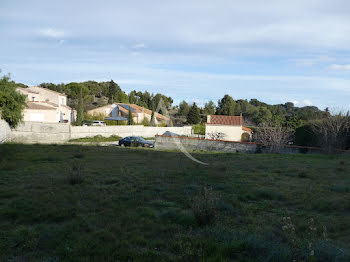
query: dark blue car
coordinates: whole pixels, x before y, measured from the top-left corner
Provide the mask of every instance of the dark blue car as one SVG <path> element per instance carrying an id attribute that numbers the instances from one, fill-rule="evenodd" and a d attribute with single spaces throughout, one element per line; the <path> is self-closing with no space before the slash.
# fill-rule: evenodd
<path id="1" fill-rule="evenodd" d="M 152 142 L 148 141 L 141 137 L 136 137 L 132 136 L 130 137 L 126 137 L 122 139 L 119 140 L 119 146 L 125 146 L 146 147 L 153 148 L 154 146 L 154 144 Z"/>

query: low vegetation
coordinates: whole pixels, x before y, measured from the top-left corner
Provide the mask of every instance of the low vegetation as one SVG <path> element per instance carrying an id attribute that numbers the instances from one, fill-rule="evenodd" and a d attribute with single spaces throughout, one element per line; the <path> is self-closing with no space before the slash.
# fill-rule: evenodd
<path id="1" fill-rule="evenodd" d="M 122 138 L 118 136 L 116 136 L 104 137 L 100 135 L 99 135 L 92 137 L 88 137 L 76 139 L 72 139 L 68 141 L 70 142 L 110 142 L 117 141 Z"/>
<path id="2" fill-rule="evenodd" d="M 197 153 L 193 156 L 210 165 L 199 165 L 180 153 L 132 149 L 121 149 L 113 147 L 26 145 L 7 144 L 0 146 L 0 251 L 0 261 L 204 261 L 349 261 L 350 239 L 350 157 L 345 155 L 305 155 Z"/>

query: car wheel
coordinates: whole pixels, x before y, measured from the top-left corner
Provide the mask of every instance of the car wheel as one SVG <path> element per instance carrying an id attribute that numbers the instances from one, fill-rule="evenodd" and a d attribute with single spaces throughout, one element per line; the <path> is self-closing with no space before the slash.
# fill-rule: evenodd
<path id="1" fill-rule="evenodd" d="M 125 144 L 122 143 L 120 146 L 123 147 L 125 147 Z"/>

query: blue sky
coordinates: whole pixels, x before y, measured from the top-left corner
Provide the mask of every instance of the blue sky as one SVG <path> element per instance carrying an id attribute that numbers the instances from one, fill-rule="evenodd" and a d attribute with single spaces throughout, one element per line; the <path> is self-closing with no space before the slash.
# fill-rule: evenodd
<path id="1" fill-rule="evenodd" d="M 350 110 L 350 0 L 296 0 L 292 1 L 274 0 L 256 0 L 244 1 L 224 0 L 208 1 L 204 0 L 178 1 L 157 0 L 141 1 L 134 0 L 126 1 L 54 1 L 34 0 L 30 1 L 0 0 L 0 67 L 3 73 L 10 73 L 13 80 L 31 85 L 36 85 L 45 82 L 63 83 L 90 80 L 103 81 L 114 79 L 124 91 L 138 90 L 163 93 L 172 97 L 176 103 L 184 99 L 202 104 L 209 100 L 216 101 L 228 93 L 235 99 L 248 99 L 255 98 L 270 103 L 295 102 L 296 106 L 315 105 L 322 109 L 329 107 L 338 110 Z"/>

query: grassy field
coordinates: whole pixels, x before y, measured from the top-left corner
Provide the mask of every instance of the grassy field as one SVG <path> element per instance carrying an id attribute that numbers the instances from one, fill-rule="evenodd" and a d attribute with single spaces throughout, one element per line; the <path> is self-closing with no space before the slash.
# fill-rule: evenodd
<path id="1" fill-rule="evenodd" d="M 103 147 L 7 144 L 0 146 L 0 261 L 284 261 L 349 261 L 350 237 L 350 156 L 302 155 L 267 155 L 195 153 L 195 157 L 210 164 L 206 166 L 197 164 L 178 152 L 164 152 L 147 149 L 138 149 Z"/>

